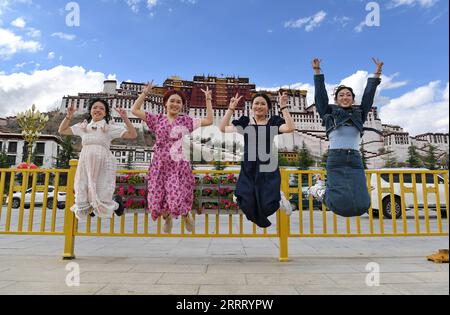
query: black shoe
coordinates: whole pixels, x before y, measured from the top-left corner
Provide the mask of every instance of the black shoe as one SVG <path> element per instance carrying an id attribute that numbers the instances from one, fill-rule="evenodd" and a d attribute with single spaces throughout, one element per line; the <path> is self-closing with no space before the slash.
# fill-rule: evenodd
<path id="1" fill-rule="evenodd" d="M 96 217 L 95 213 L 93 211 L 91 214 L 90 212 L 90 217 L 92 217 L 92 218 Z"/>
<path id="2" fill-rule="evenodd" d="M 119 207 L 116 211 L 115 209 L 115 214 L 119 217 L 123 216 L 125 210 L 123 204 L 123 200 L 121 196 L 116 196 L 112 199 L 119 204 Z"/>

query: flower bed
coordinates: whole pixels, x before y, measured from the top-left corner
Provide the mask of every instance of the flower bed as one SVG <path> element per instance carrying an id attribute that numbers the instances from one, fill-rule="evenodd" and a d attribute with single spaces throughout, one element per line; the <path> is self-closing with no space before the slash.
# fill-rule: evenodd
<path id="1" fill-rule="evenodd" d="M 147 207 L 147 190 L 146 177 L 141 175 L 130 174 L 125 176 L 120 176 L 116 178 L 116 186 L 115 195 L 122 197 L 124 204 L 125 212 L 129 213 L 132 212 L 145 211 Z"/>

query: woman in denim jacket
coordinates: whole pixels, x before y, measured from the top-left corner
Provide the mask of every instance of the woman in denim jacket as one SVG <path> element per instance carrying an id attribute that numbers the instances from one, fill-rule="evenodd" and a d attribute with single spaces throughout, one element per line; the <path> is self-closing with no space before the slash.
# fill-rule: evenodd
<path id="1" fill-rule="evenodd" d="M 315 76 L 315 100 L 317 109 L 325 127 L 330 143 L 327 165 L 327 179 L 326 186 L 324 181 L 317 177 L 317 184 L 309 189 L 309 194 L 324 204 L 329 209 L 338 215 L 345 217 L 353 217 L 360 216 L 366 213 L 370 207 L 371 202 L 367 187 L 365 172 L 360 151 L 360 143 L 365 130 L 371 130 L 363 126 L 373 105 L 375 94 L 378 86 L 381 82 L 381 76 L 384 63 L 374 58 L 376 66 L 375 78 L 369 78 L 360 106 L 354 106 L 355 100 L 355 95 L 352 88 L 340 85 L 335 92 L 335 105 L 330 105 L 327 91 L 325 87 L 325 79 L 320 66 L 322 62 L 318 59 L 313 59 L 313 65 Z"/>

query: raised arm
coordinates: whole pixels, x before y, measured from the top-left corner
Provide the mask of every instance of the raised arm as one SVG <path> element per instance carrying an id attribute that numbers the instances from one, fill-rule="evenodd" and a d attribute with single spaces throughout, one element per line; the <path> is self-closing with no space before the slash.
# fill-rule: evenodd
<path id="1" fill-rule="evenodd" d="M 220 127 L 221 132 L 224 133 L 232 133 L 237 132 L 237 131 L 236 127 L 230 124 L 230 121 L 236 109 L 236 108 L 243 96 L 239 96 L 238 92 L 235 97 L 232 98 L 230 103 L 229 108 L 221 122 Z"/>
<path id="2" fill-rule="evenodd" d="M 376 66 L 376 69 L 374 78 L 369 78 L 362 100 L 361 104 L 361 108 L 363 111 L 363 121 L 367 120 L 368 113 L 369 113 L 373 105 L 374 100 L 377 88 L 381 82 L 381 77 L 384 64 L 383 62 L 375 58 L 372 58 Z"/>
<path id="3" fill-rule="evenodd" d="M 326 114 L 330 112 L 331 110 L 329 106 L 329 100 L 328 93 L 325 86 L 325 80 L 324 76 L 321 71 L 321 59 L 315 58 L 312 63 L 315 75 L 314 77 L 315 87 L 315 101 L 317 110 L 321 118 Z"/>
<path id="4" fill-rule="evenodd" d="M 72 105 L 71 105 L 67 108 L 67 112 L 66 115 L 64 119 L 61 123 L 58 132 L 62 135 L 66 135 L 70 136 L 74 134 L 73 133 L 70 127 L 70 123 L 76 111 L 76 108 Z"/>
<path id="5" fill-rule="evenodd" d="M 153 81 L 149 82 L 148 82 L 147 86 L 144 89 L 142 93 L 135 102 L 132 108 L 132 114 L 137 117 L 144 121 L 146 121 L 146 115 L 145 111 L 142 110 L 142 106 L 144 103 L 147 96 L 151 91 L 153 87 Z"/>
<path id="6" fill-rule="evenodd" d="M 280 133 L 291 133 L 295 131 L 295 125 L 292 117 L 289 111 L 288 101 L 289 99 L 287 92 L 284 92 L 282 96 L 279 92 L 280 107 L 280 111 L 284 114 L 283 115 L 284 120 L 285 118 L 286 124 L 281 125 L 279 129 Z"/>
<path id="7" fill-rule="evenodd" d="M 128 117 L 126 110 L 122 109 L 124 108 L 118 107 L 120 108 L 115 108 L 116 111 L 120 116 L 123 120 L 126 125 L 127 129 L 127 132 L 121 137 L 124 139 L 135 139 L 137 138 L 137 134 L 136 130 L 131 122 Z"/>
<path id="8" fill-rule="evenodd" d="M 206 114 L 206 118 L 203 118 L 200 123 L 200 127 L 206 127 L 210 126 L 214 123 L 214 119 L 212 101 L 212 91 L 209 90 L 209 88 L 208 86 L 206 90 L 200 90 L 205 94 L 206 102 L 206 108 L 207 106 Z"/>

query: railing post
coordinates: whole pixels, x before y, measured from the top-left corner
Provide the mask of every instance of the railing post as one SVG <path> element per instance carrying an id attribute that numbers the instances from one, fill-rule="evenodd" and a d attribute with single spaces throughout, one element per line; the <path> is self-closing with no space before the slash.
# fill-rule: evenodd
<path id="1" fill-rule="evenodd" d="M 279 258 L 280 262 L 289 262 L 288 251 L 288 242 L 289 228 L 288 217 L 284 211 L 279 211 L 278 222 L 278 230 L 280 246 L 280 256 Z M 287 171 L 283 169 L 281 172 L 281 189 L 287 198 L 289 199 L 289 175 Z"/>
<path id="2" fill-rule="evenodd" d="M 75 217 L 74 213 L 70 210 L 74 203 L 74 183 L 75 175 L 78 163 L 78 160 L 70 160 L 70 167 L 67 181 L 66 200 L 66 204 L 64 222 L 65 245 L 63 257 L 64 260 L 71 260 L 75 259 L 74 249 L 75 243 Z"/>

